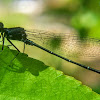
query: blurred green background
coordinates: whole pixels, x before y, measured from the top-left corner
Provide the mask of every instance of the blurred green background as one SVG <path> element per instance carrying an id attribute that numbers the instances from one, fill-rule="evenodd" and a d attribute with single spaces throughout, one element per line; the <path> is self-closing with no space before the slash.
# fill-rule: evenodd
<path id="1" fill-rule="evenodd" d="M 88 61 L 84 60 L 80 62 L 100 70 L 100 62 L 99 64 L 100 58 L 100 41 L 99 43 L 100 35 L 100 27 L 99 29 L 100 23 L 100 12 L 99 14 L 100 8 L 100 0 L 87 0 L 89 1 L 83 0 L 0 0 L 0 21 L 4 23 L 5 27 L 23 27 L 26 29 L 40 29 L 48 31 L 58 32 L 63 33 L 61 32 L 77 34 L 77 35 L 82 43 L 83 42 L 86 40 L 83 38 L 92 38 L 98 42 L 89 41 L 92 45 L 91 47 L 92 49 L 89 48 L 84 50 L 84 52 L 89 50 L 93 53 L 95 50 L 97 54 L 97 55 L 96 59 L 90 60 Z M 84 69 L 80 68 L 77 66 L 64 61 L 45 52 L 35 47 L 27 46 L 26 45 L 25 54 L 26 52 L 29 56 L 42 61 L 46 64 L 50 66 L 52 66 L 59 70 L 62 70 L 65 74 L 70 75 L 81 81 L 82 81 L 82 83 L 89 86 L 95 91 L 98 93 L 100 93 L 100 78 L 99 74 L 94 73 Z M 14 43 L 22 52 L 23 50 L 23 43 L 17 42 L 19 41 L 14 41 Z M 77 61 L 81 60 L 79 58 L 75 58 L 76 62 Z M 72 50 L 73 49 L 74 51 L 74 47 L 70 49 Z M 95 44 L 95 49 L 94 47 Z M 88 54 L 90 53 L 89 51 Z M 74 54 L 69 54 L 72 55 Z"/>

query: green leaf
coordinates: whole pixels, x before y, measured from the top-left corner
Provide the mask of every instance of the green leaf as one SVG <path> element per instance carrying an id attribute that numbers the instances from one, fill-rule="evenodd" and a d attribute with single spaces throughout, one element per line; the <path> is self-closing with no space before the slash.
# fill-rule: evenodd
<path id="1" fill-rule="evenodd" d="M 88 87 L 84 85 L 82 85 L 82 83 L 72 77 L 65 75 L 60 71 L 54 69 L 54 68 L 47 66 L 43 63 L 42 62 L 32 58 L 29 58 L 26 54 L 20 53 L 11 63 L 11 61 L 18 52 L 10 49 L 6 47 L 3 48 L 5 49 L 1 52 L 0 53 L 0 100 L 100 100 L 100 95 L 94 92 Z M 0 49 L 1 51 L 1 47 L 0 45 Z"/>

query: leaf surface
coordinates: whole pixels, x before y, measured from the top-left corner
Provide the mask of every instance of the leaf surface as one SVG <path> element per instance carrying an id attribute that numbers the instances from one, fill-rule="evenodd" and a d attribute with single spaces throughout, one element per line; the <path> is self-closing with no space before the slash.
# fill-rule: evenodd
<path id="1" fill-rule="evenodd" d="M 15 56 L 18 52 L 13 50 L 11 50 L 6 47 L 3 48 L 5 49 L 1 52 L 0 53 L 0 100 L 100 100 L 100 95 L 94 92 L 88 87 L 84 85 L 82 85 L 82 83 L 77 80 L 74 79 L 74 78 L 63 74 L 63 72 L 56 70 L 52 67 L 47 66 L 42 62 L 32 58 L 29 58 L 26 54 L 20 53 L 11 63 L 11 61 Z M 1 47 L 0 45 L 0 49 L 1 51 Z"/>

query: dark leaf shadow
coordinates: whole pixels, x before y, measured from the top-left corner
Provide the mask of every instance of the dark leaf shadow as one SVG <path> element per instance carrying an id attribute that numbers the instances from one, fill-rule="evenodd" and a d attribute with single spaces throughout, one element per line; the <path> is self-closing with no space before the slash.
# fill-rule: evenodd
<path id="1" fill-rule="evenodd" d="M 5 50 L 4 48 L 3 52 L 0 53 L 0 68 L 1 66 L 7 69 L 8 70 L 19 73 L 24 73 L 25 71 L 29 71 L 32 75 L 37 76 L 40 74 L 38 73 L 46 69 L 47 68 L 49 67 L 47 66 L 42 62 L 38 60 L 31 58 L 27 57 L 29 56 L 23 53 L 19 53 L 19 54 L 12 62 L 11 64 L 11 61 L 18 52 L 15 50 L 10 50 L 9 48 L 5 47 Z"/>

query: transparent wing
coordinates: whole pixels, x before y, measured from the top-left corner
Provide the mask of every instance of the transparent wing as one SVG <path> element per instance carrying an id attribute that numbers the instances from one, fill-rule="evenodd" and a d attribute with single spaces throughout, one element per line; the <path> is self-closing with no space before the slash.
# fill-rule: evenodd
<path id="1" fill-rule="evenodd" d="M 32 31 L 27 31 L 26 29 L 27 38 L 48 49 L 55 52 L 56 53 L 60 54 L 68 58 L 71 58 L 73 60 L 78 58 L 83 61 L 88 60 L 94 60 L 98 58 L 100 58 L 100 44 L 99 40 L 94 39 L 90 38 L 92 39 L 85 38 L 83 40 L 85 41 L 81 41 L 78 36 L 77 34 L 73 33 L 62 33 L 48 32 L 41 30 L 36 30 L 36 29 Z"/>
<path id="2" fill-rule="evenodd" d="M 67 33 L 58 33 L 50 32 L 42 30 L 36 30 L 36 29 L 32 31 L 26 31 L 27 35 L 27 38 L 31 40 L 32 41 L 36 42 L 37 43 L 40 45 L 52 50 L 54 49 L 55 51 L 57 48 L 57 52 L 59 50 L 65 49 L 63 50 L 66 50 L 67 53 L 69 49 L 68 48 L 72 47 L 72 44 L 74 46 L 76 40 L 77 42 L 78 38 L 77 39 L 76 35 Z"/>

